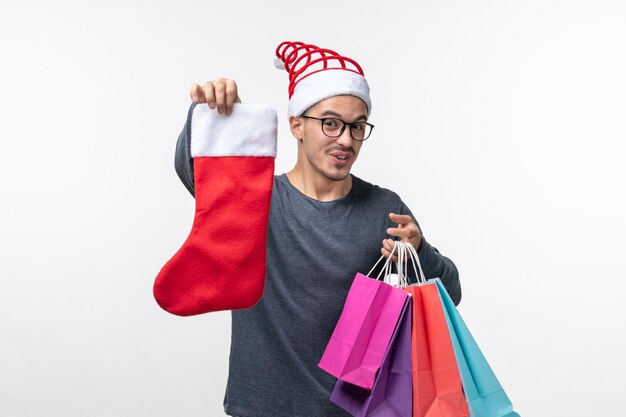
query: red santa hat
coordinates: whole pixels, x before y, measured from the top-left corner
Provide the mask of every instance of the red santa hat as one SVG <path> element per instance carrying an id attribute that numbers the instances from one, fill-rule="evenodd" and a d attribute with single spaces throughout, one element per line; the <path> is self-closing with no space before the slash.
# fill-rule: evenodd
<path id="1" fill-rule="evenodd" d="M 358 97 L 364 101 L 369 115 L 371 111 L 370 91 L 362 69 L 358 63 L 352 59 L 341 55 L 332 50 L 320 48 L 314 45 L 297 42 L 285 41 L 277 46 L 275 64 L 277 68 L 287 70 L 289 74 L 289 93 L 288 116 L 300 116 L 309 108 L 322 100 L 339 95 L 350 95 Z"/>

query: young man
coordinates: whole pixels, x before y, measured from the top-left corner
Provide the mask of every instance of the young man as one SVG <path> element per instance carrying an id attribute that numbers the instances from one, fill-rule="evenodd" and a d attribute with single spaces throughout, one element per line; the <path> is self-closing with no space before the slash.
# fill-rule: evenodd
<path id="1" fill-rule="evenodd" d="M 278 46 L 277 54 L 290 75 L 289 127 L 298 144 L 298 159 L 292 170 L 274 178 L 267 236 L 267 272 L 263 298 L 252 308 L 232 312 L 232 335 L 228 384 L 224 401 L 225 413 L 239 417 L 347 416 L 345 412 L 328 400 L 336 380 L 317 366 L 339 317 L 348 291 L 356 272 L 368 272 L 380 255 L 389 256 L 395 238 L 412 244 L 417 250 L 427 278 L 440 277 L 455 303 L 460 302 L 461 292 L 456 266 L 425 240 L 410 210 L 395 193 L 363 181 L 349 173 L 373 127 L 368 121 L 371 108 L 368 86 L 360 68 L 353 60 L 313 45 L 286 42 Z M 230 115 L 241 102 L 235 81 L 221 78 L 191 88 L 192 104 L 186 124 L 178 140 L 176 152 L 176 170 L 188 190 L 194 195 L 193 161 L 190 154 L 191 120 L 195 106 L 207 106 L 220 114 Z M 336 68 L 328 64 L 332 59 L 340 63 Z M 311 66 L 322 62 L 322 69 Z"/>

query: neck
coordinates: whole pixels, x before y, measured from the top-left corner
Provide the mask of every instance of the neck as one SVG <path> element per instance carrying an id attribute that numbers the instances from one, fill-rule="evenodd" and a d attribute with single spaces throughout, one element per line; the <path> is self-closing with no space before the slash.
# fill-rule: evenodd
<path id="1" fill-rule="evenodd" d="M 343 180 L 334 181 L 320 175 L 315 175 L 307 174 L 297 163 L 294 168 L 286 174 L 292 185 L 305 195 L 316 200 L 324 202 L 333 201 L 344 197 L 350 192 L 352 185 L 352 178 L 350 174 Z"/>

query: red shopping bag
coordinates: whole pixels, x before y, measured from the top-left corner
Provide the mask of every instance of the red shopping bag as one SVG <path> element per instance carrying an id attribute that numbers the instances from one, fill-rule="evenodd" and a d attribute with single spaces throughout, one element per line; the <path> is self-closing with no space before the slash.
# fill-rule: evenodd
<path id="1" fill-rule="evenodd" d="M 407 287 L 403 289 L 413 296 L 412 358 L 413 386 L 413 417 L 466 417 L 470 415 L 462 386 L 462 382 L 443 308 L 436 284 L 432 281 Z"/>

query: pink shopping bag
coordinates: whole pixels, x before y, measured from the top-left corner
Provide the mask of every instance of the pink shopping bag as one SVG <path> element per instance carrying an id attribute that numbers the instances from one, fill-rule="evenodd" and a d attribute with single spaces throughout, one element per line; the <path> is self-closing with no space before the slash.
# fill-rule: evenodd
<path id="1" fill-rule="evenodd" d="M 340 380 L 337 381 L 330 398 L 331 401 L 355 417 L 412 417 L 412 343 L 411 339 L 412 319 L 411 311 L 412 301 L 409 297 L 406 301 L 405 306 L 393 335 L 383 363 L 377 375 L 372 389 L 368 390 Z"/>
<path id="2" fill-rule="evenodd" d="M 342 380 L 367 389 L 372 389 L 377 372 L 381 366 L 395 328 L 409 294 L 403 290 L 364 275 L 357 273 L 349 292 L 341 315 L 319 364 L 320 368 Z"/>

